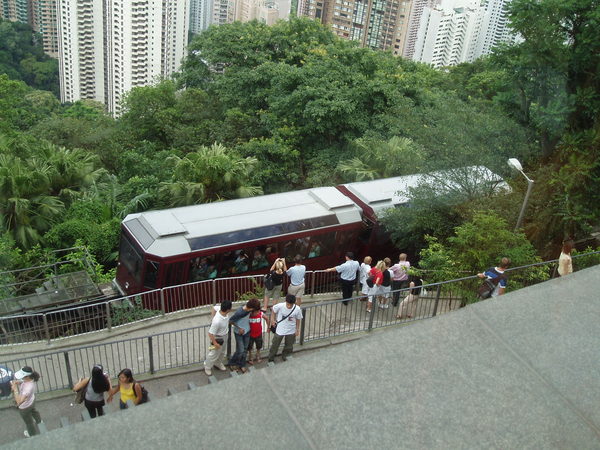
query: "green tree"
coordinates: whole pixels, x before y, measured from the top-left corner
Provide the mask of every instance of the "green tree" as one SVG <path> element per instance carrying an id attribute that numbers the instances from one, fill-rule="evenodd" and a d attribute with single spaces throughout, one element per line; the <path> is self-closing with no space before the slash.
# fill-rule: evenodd
<path id="1" fill-rule="evenodd" d="M 409 138 L 395 136 L 386 141 L 364 138 L 360 138 L 355 141 L 356 151 L 356 157 L 347 161 L 341 161 L 338 165 L 338 171 L 345 175 L 348 181 L 362 181 L 417 173 L 422 170 L 424 158 L 424 152 Z"/>
<path id="2" fill-rule="evenodd" d="M 229 151 L 221 145 L 214 144 L 210 147 L 200 147 L 197 152 L 190 153 L 182 158 L 176 156 L 170 157 L 174 164 L 173 180 L 169 183 L 164 183 L 161 189 L 162 193 L 170 199 L 171 206 L 179 206 L 231 198 L 252 196 L 262 194 L 262 188 L 247 184 L 256 165 L 256 159 L 251 157 L 242 158 Z"/>
<path id="3" fill-rule="evenodd" d="M 52 170 L 49 164 L 42 162 L 34 162 L 26 164 L 18 158 L 11 155 L 0 154 L 0 209 L 6 229 L 10 231 L 15 241 L 21 246 L 26 248 L 30 247 L 41 240 L 41 233 L 48 230 L 63 210 L 64 204 L 56 197 L 48 194 L 49 188 L 49 174 Z"/>
<path id="4" fill-rule="evenodd" d="M 444 242 L 432 237 L 427 237 L 428 245 L 421 252 L 420 268 L 432 271 L 428 275 L 428 281 L 442 281 L 446 279 L 463 277 L 468 273 L 473 275 L 499 263 L 500 257 L 510 257 L 513 268 L 542 261 L 537 255 L 535 249 L 523 233 L 514 233 L 504 218 L 492 213 L 479 212 L 474 215 L 472 219 L 455 228 L 453 235 L 447 238 Z M 540 281 L 548 278 L 548 268 L 534 267 L 511 276 L 511 284 L 521 286 L 533 280 Z"/>

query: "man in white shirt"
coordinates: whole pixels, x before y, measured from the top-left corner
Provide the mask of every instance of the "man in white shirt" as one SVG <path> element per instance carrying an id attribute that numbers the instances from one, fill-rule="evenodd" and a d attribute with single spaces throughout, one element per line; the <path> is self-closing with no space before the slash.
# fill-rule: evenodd
<path id="1" fill-rule="evenodd" d="M 300 333 L 300 322 L 303 317 L 301 309 L 295 304 L 296 300 L 295 296 L 288 294 L 284 303 L 279 303 L 273 306 L 270 322 L 271 327 L 276 325 L 276 329 L 271 346 L 268 358 L 270 362 L 274 361 L 275 356 L 283 339 L 285 339 L 284 348 L 282 354 L 282 358 L 285 362 L 287 356 L 292 353 L 295 339 Z"/>
<path id="2" fill-rule="evenodd" d="M 306 267 L 302 263 L 302 258 L 300 255 L 296 255 L 294 259 L 295 265 L 289 268 L 286 272 L 290 279 L 290 283 L 288 287 L 287 293 L 295 297 L 297 305 L 301 305 L 301 297 L 303 296 L 305 289 L 305 277 Z"/>
<path id="3" fill-rule="evenodd" d="M 232 302 L 228 300 L 221 301 L 220 310 L 214 315 L 208 332 L 208 336 L 211 343 L 204 365 L 205 372 L 207 376 L 211 376 L 213 366 L 220 370 L 227 370 L 224 364 L 225 350 L 225 345 L 228 335 L 229 319 L 228 315 L 232 307 Z"/>
<path id="4" fill-rule="evenodd" d="M 359 269 L 359 263 L 355 261 L 353 252 L 347 252 L 345 256 L 346 261 L 342 264 L 331 268 L 326 269 L 327 272 L 336 271 L 340 274 L 342 292 L 343 304 L 348 306 L 348 299 L 352 298 L 353 291 L 356 280 L 357 273 Z"/>

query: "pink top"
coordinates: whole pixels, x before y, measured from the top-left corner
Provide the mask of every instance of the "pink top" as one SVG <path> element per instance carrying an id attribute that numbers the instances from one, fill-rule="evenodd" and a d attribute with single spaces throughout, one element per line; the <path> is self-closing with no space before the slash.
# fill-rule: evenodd
<path id="1" fill-rule="evenodd" d="M 20 395 L 26 397 L 26 400 L 17 407 L 20 409 L 25 409 L 33 405 L 35 399 L 35 395 L 36 387 L 34 381 L 24 381 L 20 386 L 19 391 Z"/>
<path id="2" fill-rule="evenodd" d="M 391 268 L 393 275 L 393 281 L 404 281 L 408 279 L 408 271 L 410 267 L 410 262 L 406 261 L 400 261 L 392 266 Z"/>

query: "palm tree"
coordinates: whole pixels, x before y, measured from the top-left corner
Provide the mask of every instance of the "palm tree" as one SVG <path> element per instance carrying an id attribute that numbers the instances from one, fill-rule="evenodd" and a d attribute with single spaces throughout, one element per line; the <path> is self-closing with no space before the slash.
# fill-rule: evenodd
<path id="1" fill-rule="evenodd" d="M 97 156 L 90 152 L 80 149 L 68 149 L 49 143 L 45 143 L 38 148 L 36 156 L 33 160 L 40 160 L 48 163 L 51 169 L 48 175 L 50 194 L 57 196 L 66 201 L 81 196 L 83 189 L 91 185 L 99 179 L 107 170 L 97 167 L 100 165 Z"/>
<path id="2" fill-rule="evenodd" d="M 179 206 L 213 201 L 222 199 L 253 196 L 262 194 L 262 188 L 248 184 L 252 173 L 258 162 L 254 157 L 243 158 L 229 151 L 223 145 L 214 143 L 211 147 L 202 146 L 195 152 L 189 154 L 182 158 L 175 156 L 168 159 L 174 163 L 173 181 L 162 185 L 161 189 L 162 193 L 169 196 L 171 206 Z"/>
<path id="3" fill-rule="evenodd" d="M 395 176 L 417 173 L 421 170 L 424 159 L 423 151 L 409 138 L 395 136 L 386 141 L 364 138 L 356 139 L 354 143 L 358 156 L 349 160 L 341 161 L 336 169 L 352 181 L 363 181 Z"/>
<path id="4" fill-rule="evenodd" d="M 29 164 L 14 156 L 5 154 L 0 156 L 0 212 L 3 218 L 5 228 L 10 231 L 17 243 L 24 248 L 28 248 L 40 241 L 42 233 L 49 229 L 64 208 L 64 204 L 56 196 L 48 195 L 50 166 L 38 160 Z"/>

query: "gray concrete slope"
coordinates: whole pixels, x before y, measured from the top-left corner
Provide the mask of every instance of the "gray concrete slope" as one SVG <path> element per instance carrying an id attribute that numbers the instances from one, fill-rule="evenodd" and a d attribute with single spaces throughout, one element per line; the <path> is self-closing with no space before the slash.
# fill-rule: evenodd
<path id="1" fill-rule="evenodd" d="M 380 331 L 358 341 L 326 348 L 275 366 L 150 403 L 137 408 L 57 430 L 35 438 L 8 444 L 8 448 L 215 448 L 303 449 L 438 448 L 553 448 L 600 449 L 600 295 L 600 266 L 499 297 L 410 326 Z"/>

